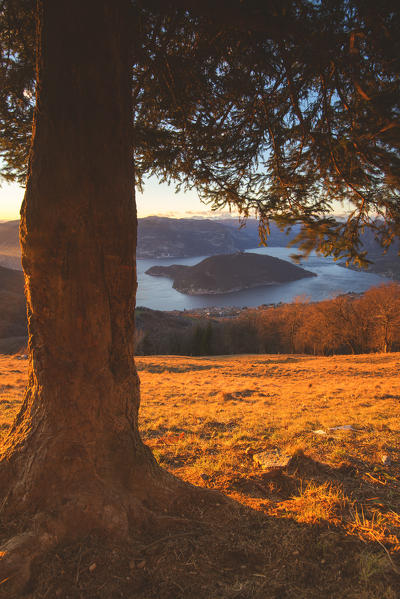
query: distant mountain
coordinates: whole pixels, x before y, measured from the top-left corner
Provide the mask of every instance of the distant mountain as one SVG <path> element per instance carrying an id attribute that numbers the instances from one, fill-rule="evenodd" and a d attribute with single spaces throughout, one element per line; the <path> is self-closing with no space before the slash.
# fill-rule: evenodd
<path id="1" fill-rule="evenodd" d="M 241 228 L 236 218 L 213 219 L 178 219 L 163 217 L 138 218 L 138 233 L 137 258 L 153 258 L 172 257 L 176 258 L 233 253 L 238 251 L 257 247 L 260 243 L 257 219 L 248 219 Z M 394 278 L 400 278 L 400 261 L 397 254 L 399 247 L 398 242 L 393 244 L 386 255 L 382 255 L 382 249 L 375 239 L 372 232 L 366 230 L 362 236 L 363 246 L 368 252 L 368 258 L 374 263 L 368 268 L 372 272 L 376 272 Z M 21 271 L 20 250 L 18 235 L 19 220 L 0 223 L 0 265 Z M 299 231 L 299 226 L 294 226 L 288 234 L 281 232 L 275 224 L 271 223 L 268 246 L 286 247 Z"/>
<path id="2" fill-rule="evenodd" d="M 224 219 L 218 219 L 218 222 L 229 228 L 241 249 L 247 249 L 256 247 L 260 245 L 259 226 L 259 220 L 252 218 L 247 219 L 241 226 L 236 218 L 226 218 Z M 281 247 L 286 247 L 295 237 L 300 231 L 300 226 L 298 225 L 293 226 L 289 232 L 281 231 L 274 222 L 270 222 L 270 233 L 267 240 L 268 246 Z"/>
<path id="3" fill-rule="evenodd" d="M 246 249 L 257 247 L 260 243 L 258 228 L 258 222 L 254 219 L 249 219 L 242 228 L 236 219 L 221 219 L 217 220 L 205 219 L 177 219 L 161 217 L 149 217 L 138 220 L 138 239 L 137 258 L 188 257 L 231 253 Z M 290 239 L 294 237 L 295 231 L 288 236 L 284 233 L 280 232 L 276 225 L 272 225 L 269 245 L 286 246 Z"/>
<path id="4" fill-rule="evenodd" d="M 168 266 L 153 266 L 145 273 L 154 276 L 165 276 L 173 279 L 173 287 L 179 291 L 190 295 L 223 294 L 261 286 L 282 283 L 316 275 L 287 261 L 266 255 L 239 252 L 234 254 L 212 256 L 193 266 L 174 265 Z"/>
<path id="5" fill-rule="evenodd" d="M 365 269 L 352 265 L 348 266 L 351 270 L 372 272 L 389 278 L 395 280 L 400 280 L 400 255 L 399 257 L 400 244 L 398 238 L 391 244 L 386 253 L 384 253 L 384 249 L 376 240 L 373 232 L 367 229 L 362 236 L 363 249 L 367 251 L 367 258 L 371 263 Z M 343 261 L 340 266 L 347 267 Z"/>
<path id="6" fill-rule="evenodd" d="M 205 219 L 176 219 L 160 217 L 149 217 L 138 220 L 138 235 L 137 258 L 183 257 L 196 256 L 207 254 L 212 254 L 236 251 L 240 249 L 236 239 L 230 228 L 219 222 Z"/>
<path id="7" fill-rule="evenodd" d="M 365 268 L 361 268 L 357 266 L 353 265 L 346 266 L 345 262 L 340 262 L 339 265 L 345 268 L 357 271 L 365 271 L 373 273 L 398 281 L 400 280 L 400 258 L 396 251 L 388 252 L 385 256 L 381 253 L 375 253 L 369 252 L 366 258 L 372 262 Z"/>
<path id="8" fill-rule="evenodd" d="M 138 235 L 137 258 L 188 257 L 233 252 L 257 246 L 259 242 L 257 223 L 249 220 L 245 227 L 240 228 L 236 220 L 186 219 L 178 219 L 162 217 L 146 217 L 138 220 Z M 19 220 L 0 223 L 0 265 L 21 270 L 20 249 L 18 234 Z M 272 245 L 286 245 L 288 239 L 286 238 L 284 243 L 277 243 L 271 238 Z M 273 237 L 275 237 L 275 228 L 273 228 Z"/>

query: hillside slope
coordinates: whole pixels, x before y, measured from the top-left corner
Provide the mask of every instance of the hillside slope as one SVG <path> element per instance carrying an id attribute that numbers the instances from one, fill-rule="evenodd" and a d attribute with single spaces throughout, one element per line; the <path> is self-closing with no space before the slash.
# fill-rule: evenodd
<path id="1" fill-rule="evenodd" d="M 0 223 L 0 265 L 10 268 L 20 270 L 22 269 L 21 265 L 19 237 L 19 220 L 14 220 Z"/>
<path id="2" fill-rule="evenodd" d="M 66 546 L 47 556 L 34 577 L 33 599 L 48 596 L 74 597 L 91 596 L 106 599 L 113 597 L 222 599 L 332 598 L 337 599 L 394 599 L 399 596 L 400 506 L 400 381 L 398 375 L 399 353 L 321 358 L 280 355 L 267 355 L 205 358 L 149 357 L 136 359 L 141 380 L 142 402 L 140 421 L 141 433 L 160 463 L 173 474 L 196 485 L 219 491 L 234 500 L 227 514 L 220 505 L 220 496 L 212 495 L 214 501 L 192 515 L 193 519 L 175 523 L 156 538 L 139 537 L 119 555 L 102 540 L 89 539 L 83 544 Z M 22 400 L 27 361 L 0 356 L 0 444 Z M 286 467 L 263 471 L 253 458 L 263 451 L 272 459 L 286 455 L 292 458 Z"/>
<path id="3" fill-rule="evenodd" d="M 0 253 L 6 253 L 15 254 L 20 252 L 19 237 L 19 220 L 12 220 L 14 221 L 0 222 Z"/>

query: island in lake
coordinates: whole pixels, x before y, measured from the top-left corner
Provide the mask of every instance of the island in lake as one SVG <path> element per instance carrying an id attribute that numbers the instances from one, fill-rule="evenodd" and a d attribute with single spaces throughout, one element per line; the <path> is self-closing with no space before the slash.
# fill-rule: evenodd
<path id="1" fill-rule="evenodd" d="M 285 260 L 262 254 L 238 252 L 234 254 L 223 254 L 210 257 L 193 266 L 178 265 L 162 266 L 153 266 L 146 271 L 147 275 L 167 277 L 173 279 L 173 288 L 182 293 L 190 295 L 205 295 L 230 293 L 261 286 L 277 284 L 294 281 L 304 278 L 317 276 L 315 273 L 308 271 Z"/>

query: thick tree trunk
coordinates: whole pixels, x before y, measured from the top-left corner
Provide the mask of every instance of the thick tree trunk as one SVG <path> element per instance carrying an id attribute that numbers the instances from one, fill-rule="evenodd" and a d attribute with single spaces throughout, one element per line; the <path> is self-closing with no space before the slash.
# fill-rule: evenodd
<path id="1" fill-rule="evenodd" d="M 0 514 L 2 524 L 18 533 L 0 547 L 0 590 L 11 596 L 8 584 L 22 585 L 29 577 L 30 562 L 38 554 L 65 539 L 72 540 L 97 531 L 123 539 L 143 526 L 169 526 L 184 505 L 192 507 L 210 494 L 185 484 L 159 468 L 148 448 L 141 442 L 138 430 L 139 382 L 133 359 L 134 332 L 136 220 L 134 195 L 131 88 L 130 1 L 122 0 L 38 0 L 37 102 L 27 188 L 23 205 L 20 231 L 28 310 L 29 344 L 29 380 L 24 404 L 1 451 L 0 472 Z M 211 503 L 219 503 L 222 498 L 211 496 Z"/>
<path id="2" fill-rule="evenodd" d="M 139 383 L 133 360 L 134 311 L 136 285 L 135 257 L 136 233 L 131 126 L 131 50 L 129 40 L 130 19 L 129 0 L 40 0 L 39 5 L 38 36 L 38 73 L 37 106 L 27 188 L 22 210 L 21 237 L 27 296 L 30 347 L 29 382 L 24 403 L 5 444 L 1 471 L 3 514 L 50 515 L 57 523 L 61 537 L 66 527 L 70 535 L 102 527 L 126 535 L 133 518 L 140 519 L 157 487 L 162 494 L 172 480 L 157 467 L 150 451 L 141 442 L 138 430 Z"/>

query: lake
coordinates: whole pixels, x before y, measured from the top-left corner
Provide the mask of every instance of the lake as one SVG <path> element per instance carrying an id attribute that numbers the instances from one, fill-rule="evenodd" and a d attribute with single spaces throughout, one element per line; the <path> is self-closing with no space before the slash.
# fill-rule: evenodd
<path id="1" fill-rule="evenodd" d="M 331 298 L 340 294 L 350 292 L 362 292 L 372 287 L 390 280 L 386 278 L 369 272 L 359 272 L 344 268 L 335 263 L 332 258 L 327 258 L 311 254 L 307 260 L 302 261 L 301 266 L 317 274 L 317 277 L 308 278 L 284 284 L 265 286 L 228 294 L 215 295 L 191 296 L 183 294 L 172 288 L 172 280 L 164 277 L 153 277 L 144 273 L 150 266 L 178 264 L 191 265 L 196 264 L 208 256 L 185 258 L 141 259 L 137 261 L 137 268 L 138 288 L 136 305 L 158 310 L 187 310 L 210 306 L 224 306 L 251 307 L 267 304 L 283 302 L 288 303 L 298 296 L 305 296 L 312 301 L 318 301 Z M 296 252 L 296 248 L 274 247 L 259 247 L 246 251 L 269 255 L 283 259 L 290 260 L 290 255 Z"/>

